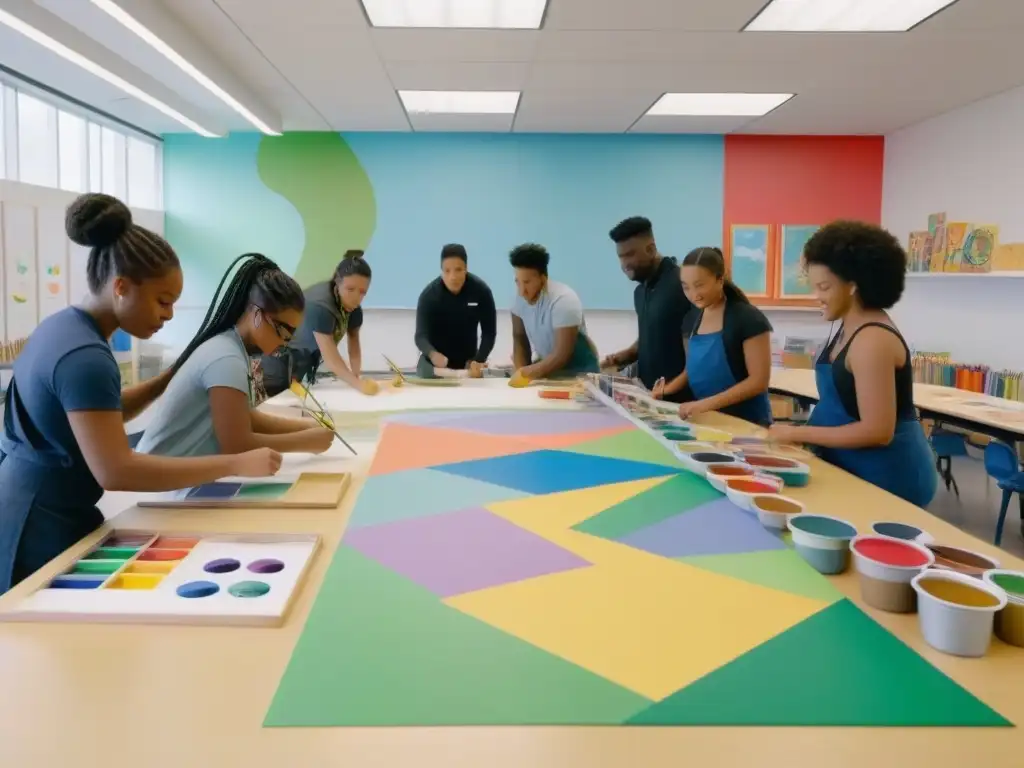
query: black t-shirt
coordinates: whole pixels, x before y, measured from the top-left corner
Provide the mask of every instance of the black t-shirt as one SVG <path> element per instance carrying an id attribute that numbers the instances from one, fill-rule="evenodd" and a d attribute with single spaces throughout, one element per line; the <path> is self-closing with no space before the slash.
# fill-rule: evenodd
<path id="1" fill-rule="evenodd" d="M 918 418 L 913 398 L 913 371 L 910 361 L 911 356 L 909 348 L 899 331 L 888 324 L 877 322 L 868 322 L 856 329 L 832 363 L 832 377 L 840 400 L 850 418 L 859 421 L 860 417 L 854 375 L 846 366 L 847 353 L 858 333 L 865 328 L 875 326 L 880 327 L 896 335 L 902 343 L 906 351 L 906 358 L 904 364 L 895 370 L 896 408 L 898 421 L 911 420 Z M 829 363 L 832 352 L 843 333 L 842 328 L 823 350 L 817 363 Z"/>
<path id="2" fill-rule="evenodd" d="M 457 295 L 449 291 L 440 277 L 432 281 L 421 293 L 417 306 L 415 340 L 417 346 L 425 356 L 436 350 L 448 358 L 450 368 L 462 369 L 471 361 L 486 362 L 493 349 L 496 336 L 496 309 L 492 292 L 485 281 L 468 272 L 464 286 Z"/>
<path id="3" fill-rule="evenodd" d="M 727 361 L 734 378 L 738 383 L 748 377 L 743 347 L 744 341 L 774 330 L 767 318 L 757 307 L 745 302 L 729 301 L 726 304 L 722 331 Z M 699 329 L 702 310 L 694 309 L 686 315 L 682 325 L 683 337 L 687 339 Z"/>
<path id="4" fill-rule="evenodd" d="M 337 345 L 347 332 L 359 329 L 363 321 L 362 307 L 358 307 L 351 312 L 345 311 L 336 299 L 332 281 L 325 281 L 309 287 L 304 292 L 306 306 L 302 323 L 287 347 L 309 353 L 317 353 L 319 349 L 314 336 L 315 332 L 332 336 Z"/>
<path id="5" fill-rule="evenodd" d="M 685 351 L 679 329 L 692 306 L 683 292 L 677 263 L 671 257 L 662 257 L 655 274 L 634 289 L 634 304 L 638 319 L 638 376 L 648 389 L 652 388 L 658 379 L 663 378 L 668 382 L 680 375 L 685 367 Z"/>

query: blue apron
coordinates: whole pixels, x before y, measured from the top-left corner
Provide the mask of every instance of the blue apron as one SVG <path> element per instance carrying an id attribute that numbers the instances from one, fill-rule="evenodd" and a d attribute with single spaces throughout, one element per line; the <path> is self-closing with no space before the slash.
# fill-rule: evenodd
<path id="1" fill-rule="evenodd" d="M 711 397 L 724 392 L 738 383 L 729 365 L 725 347 L 723 331 L 706 334 L 696 334 L 701 322 L 699 318 L 689 336 L 686 367 L 689 386 L 697 400 Z M 722 409 L 720 412 L 764 426 L 771 424 L 771 409 L 767 391 L 748 399 Z"/>
<path id="2" fill-rule="evenodd" d="M 869 448 L 845 449 L 815 447 L 814 451 L 822 459 L 919 507 L 926 507 L 935 495 L 938 482 L 933 453 L 918 418 L 897 420 L 893 440 L 887 446 Z M 818 404 L 813 408 L 808 425 L 820 427 L 836 427 L 848 425 L 856 421 L 846 411 L 834 382 L 831 362 L 819 362 L 814 369 L 819 399 Z"/>
<path id="3" fill-rule="evenodd" d="M 76 460 L 56 450 L 38 447 L 41 438 L 22 409 L 13 379 L 8 389 L 3 434 L 0 438 L 0 595 L 103 524 L 103 515 L 95 506 L 104 493 L 80 457 Z"/>

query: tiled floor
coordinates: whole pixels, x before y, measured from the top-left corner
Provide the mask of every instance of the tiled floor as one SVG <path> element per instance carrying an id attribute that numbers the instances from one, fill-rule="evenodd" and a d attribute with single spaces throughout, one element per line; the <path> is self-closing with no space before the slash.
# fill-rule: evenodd
<path id="1" fill-rule="evenodd" d="M 953 473 L 960 490 L 959 500 L 953 491 L 947 492 L 942 484 L 929 508 L 929 512 L 988 542 L 992 542 L 1002 494 L 993 481 L 986 476 L 979 451 L 972 449 L 972 457 L 959 457 L 953 460 Z M 1002 548 L 1019 557 L 1024 557 L 1024 540 L 1021 536 L 1019 502 L 1015 497 L 1010 504 L 1003 535 Z"/>

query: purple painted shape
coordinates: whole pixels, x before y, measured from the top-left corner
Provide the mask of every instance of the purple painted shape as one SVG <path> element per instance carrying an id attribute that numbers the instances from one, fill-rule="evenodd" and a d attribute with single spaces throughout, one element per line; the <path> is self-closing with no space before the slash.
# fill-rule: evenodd
<path id="1" fill-rule="evenodd" d="M 739 508 L 725 497 L 702 505 L 622 537 L 619 541 L 635 548 L 670 558 L 702 555 L 733 554 L 786 548 L 784 542 L 763 526 L 755 516 Z"/>
<path id="2" fill-rule="evenodd" d="M 441 427 L 491 435 L 543 435 L 592 431 L 629 426 L 630 422 L 615 412 L 606 409 L 599 411 L 514 411 L 466 414 L 448 419 L 432 422 L 431 426 Z"/>
<path id="3" fill-rule="evenodd" d="M 447 597 L 540 576 L 588 566 L 588 562 L 548 541 L 481 508 L 471 508 L 450 513 L 351 530 L 344 536 L 344 543 L 442 597 Z"/>

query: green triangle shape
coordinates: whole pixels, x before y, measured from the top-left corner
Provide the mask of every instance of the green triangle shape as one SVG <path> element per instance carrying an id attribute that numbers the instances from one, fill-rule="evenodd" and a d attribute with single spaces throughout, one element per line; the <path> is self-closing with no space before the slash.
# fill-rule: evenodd
<path id="1" fill-rule="evenodd" d="M 440 601 L 436 596 L 345 545 L 337 551 L 263 724 L 292 727 L 595 724 L 618 724 L 651 704 L 648 699 L 461 612 Z"/>
<path id="2" fill-rule="evenodd" d="M 630 430 L 564 447 L 559 449 L 564 451 L 613 458 L 626 459 L 675 467 L 682 467 L 681 463 L 665 445 L 643 430 L 632 429 Z"/>
<path id="3" fill-rule="evenodd" d="M 631 718 L 630 724 L 663 725 L 801 726 L 1010 726 L 1009 722 L 910 649 L 847 600 L 842 600 Z"/>
<path id="4" fill-rule="evenodd" d="M 834 586 L 830 580 L 818 572 L 790 548 L 734 554 L 690 556 L 675 558 L 681 562 L 703 569 L 791 594 L 798 595 L 831 604 L 843 598 L 843 594 Z"/>
<path id="5" fill-rule="evenodd" d="M 603 538 L 617 540 L 633 532 L 704 504 L 722 498 L 721 494 L 702 478 L 690 472 L 683 472 L 673 476 L 669 480 L 601 512 L 573 527 L 576 531 Z"/>

